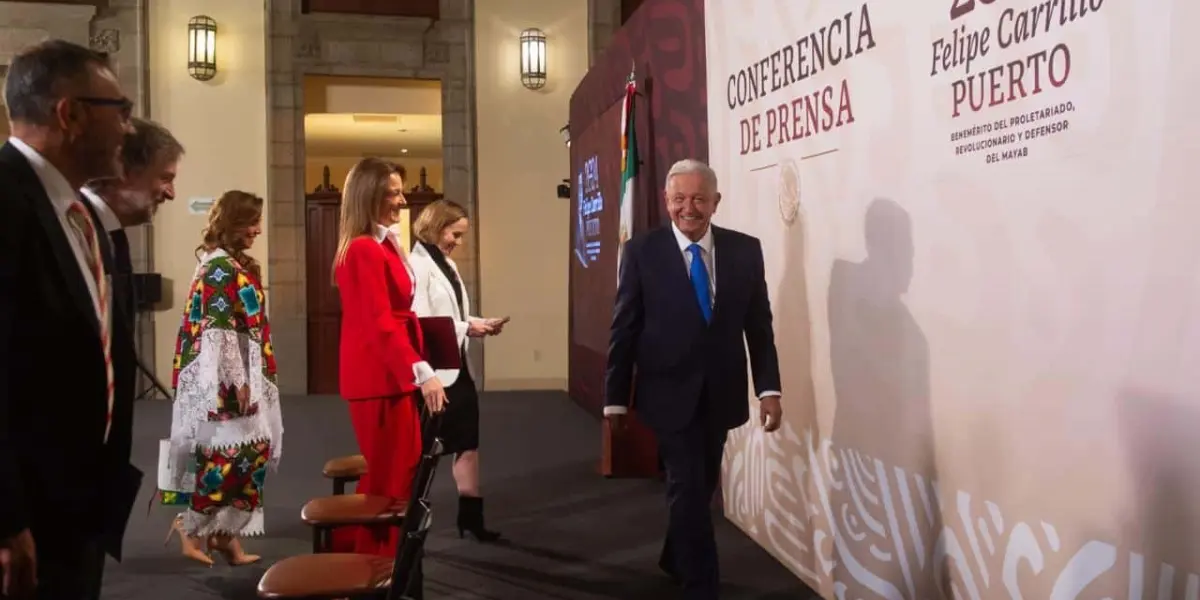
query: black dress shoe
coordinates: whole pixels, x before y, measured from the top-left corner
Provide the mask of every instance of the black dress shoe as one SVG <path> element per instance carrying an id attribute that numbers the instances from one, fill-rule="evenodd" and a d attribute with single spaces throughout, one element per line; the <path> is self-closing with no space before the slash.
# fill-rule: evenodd
<path id="1" fill-rule="evenodd" d="M 676 584 L 681 583 L 681 579 L 676 572 L 673 566 L 668 563 L 663 557 L 658 563 L 658 566 L 662 572 L 672 579 Z"/>

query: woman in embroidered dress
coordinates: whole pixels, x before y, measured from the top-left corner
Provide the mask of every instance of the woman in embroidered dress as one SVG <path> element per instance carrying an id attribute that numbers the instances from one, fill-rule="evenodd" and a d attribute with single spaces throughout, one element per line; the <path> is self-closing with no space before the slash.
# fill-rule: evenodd
<path id="1" fill-rule="evenodd" d="M 268 466 L 276 470 L 281 455 L 282 421 L 276 379 L 276 366 L 267 322 L 260 264 L 246 253 L 261 232 L 262 199 L 246 192 L 228 191 L 211 207 L 202 243 L 196 251 L 200 263 L 191 284 L 176 347 L 173 378 L 175 397 L 170 439 L 160 445 L 159 488 L 163 503 L 189 507 L 175 519 L 171 532 L 180 534 L 183 556 L 211 565 L 210 553 L 216 551 L 232 565 L 250 564 L 260 559 L 243 551 L 238 538 L 264 533 L 262 493 Z"/>

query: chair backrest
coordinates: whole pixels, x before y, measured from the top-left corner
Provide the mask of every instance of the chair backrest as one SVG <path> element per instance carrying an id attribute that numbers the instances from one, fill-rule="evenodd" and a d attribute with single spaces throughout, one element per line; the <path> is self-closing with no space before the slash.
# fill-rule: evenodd
<path id="1" fill-rule="evenodd" d="M 440 415 L 423 416 L 422 438 L 423 452 L 413 483 L 411 497 L 408 503 L 398 539 L 392 573 L 392 582 L 387 594 L 387 600 L 402 600 L 408 597 L 414 582 L 413 574 L 419 562 L 430 526 L 431 512 L 429 497 L 439 460 L 443 452 L 443 443 L 438 434 L 441 421 Z"/>

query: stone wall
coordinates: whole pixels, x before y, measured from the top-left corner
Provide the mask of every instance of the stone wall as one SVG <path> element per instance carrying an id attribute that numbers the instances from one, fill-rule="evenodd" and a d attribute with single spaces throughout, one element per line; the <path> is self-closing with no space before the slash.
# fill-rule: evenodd
<path id="1" fill-rule="evenodd" d="M 28 46 L 53 38 L 62 39 L 88 46 L 91 35 L 91 22 L 96 13 L 96 7 L 88 5 L 43 4 L 22 2 L 0 2 L 0 64 L 7 65 L 13 56 Z"/>
<path id="2" fill-rule="evenodd" d="M 621 27 L 621 0 L 588 0 L 589 38 L 589 65 L 593 65 L 602 52 L 608 45 L 616 31 Z"/>
<path id="3" fill-rule="evenodd" d="M 437 79 L 442 83 L 444 195 L 463 204 L 472 215 L 476 214 L 473 123 L 474 93 L 471 59 L 473 4 L 471 0 L 441 0 L 441 20 L 350 15 L 300 14 L 300 0 L 274 0 L 269 4 L 268 23 L 270 175 L 268 194 L 269 267 L 271 275 L 272 325 L 278 359 L 285 367 L 280 370 L 280 389 L 287 395 L 307 392 L 307 326 L 305 247 L 303 84 L 305 75 L 329 75 Z M 473 301 L 478 303 L 477 242 L 470 239 L 458 262 Z"/>

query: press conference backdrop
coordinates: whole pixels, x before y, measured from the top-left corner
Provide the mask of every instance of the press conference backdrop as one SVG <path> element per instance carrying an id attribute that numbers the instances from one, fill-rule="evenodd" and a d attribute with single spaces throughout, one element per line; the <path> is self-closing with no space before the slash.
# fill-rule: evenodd
<path id="1" fill-rule="evenodd" d="M 569 379 L 572 397 L 599 411 L 603 403 L 602 394 L 604 366 L 617 278 L 616 260 L 620 194 L 620 175 L 621 103 L 617 102 L 577 136 L 573 137 L 570 153 L 573 177 L 571 184 L 571 248 L 570 286 L 571 312 L 569 337 L 571 354 Z"/>
<path id="2" fill-rule="evenodd" d="M 769 437 L 750 425 L 733 433 L 723 469 L 726 514 L 830 599 L 1197 599 L 1200 595 L 1200 211 L 1195 189 L 1200 147 L 1194 100 L 1200 92 L 1200 3 L 1190 0 L 976 0 L 882 1 L 706 0 L 710 158 L 726 191 L 717 222 L 761 237 L 776 323 L 787 413 L 782 431 Z"/>

